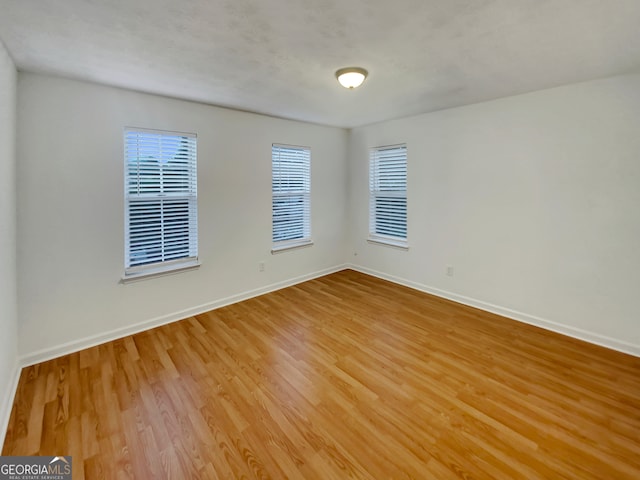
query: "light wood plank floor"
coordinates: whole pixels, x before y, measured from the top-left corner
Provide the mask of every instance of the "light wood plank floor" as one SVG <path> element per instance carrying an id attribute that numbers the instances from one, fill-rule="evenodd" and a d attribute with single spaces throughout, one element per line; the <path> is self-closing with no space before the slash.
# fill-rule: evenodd
<path id="1" fill-rule="evenodd" d="M 640 479 L 640 359 L 574 340 L 347 270 L 25 369 L 20 379 L 3 455 L 73 455 L 74 479 L 131 478 L 390 479 Z"/>

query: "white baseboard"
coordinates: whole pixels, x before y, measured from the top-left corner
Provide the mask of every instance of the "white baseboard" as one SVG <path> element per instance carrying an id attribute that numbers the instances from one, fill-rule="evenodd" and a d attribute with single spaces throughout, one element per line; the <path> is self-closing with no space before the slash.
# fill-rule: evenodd
<path id="1" fill-rule="evenodd" d="M 343 264 L 269 285 L 187 309 L 96 335 L 77 340 L 20 357 L 14 368 L 11 385 L 6 386 L 4 398 L 0 398 L 0 446 L 4 443 L 16 391 L 22 368 L 107 342 L 235 303 L 346 269 L 351 269 L 440 297 L 519 321 L 618 351 L 640 357 L 640 346 L 573 327 L 561 324 L 478 300 L 411 281 L 354 264 Z"/>
<path id="2" fill-rule="evenodd" d="M 0 400 L 0 451 L 4 442 L 10 419 L 13 404 L 22 368 L 17 361 L 14 366 L 10 382 L 3 391 L 3 396 Z"/>
<path id="3" fill-rule="evenodd" d="M 459 303 L 515 320 L 601 346 L 635 356 L 640 358 L 640 345 L 635 345 L 624 341 L 555 322 L 531 315 L 499 306 L 432 287 L 357 265 L 348 264 L 347 268 L 383 279 Z"/>
<path id="4" fill-rule="evenodd" d="M 73 341 L 53 347 L 44 349 L 21 357 L 20 364 L 24 367 L 42 362 L 104 343 L 170 323 L 261 295 L 346 269 L 346 264 L 333 267 L 272 284 L 194 307 L 116 329 L 96 335 Z"/>
<path id="5" fill-rule="evenodd" d="M 138 323 L 42 350 L 20 357 L 18 367 L 25 367 L 130 335 L 232 304 L 348 268 L 437 296 L 516 320 L 625 353 L 640 357 L 640 346 L 584 330 L 569 326 L 460 295 L 401 278 L 354 264 L 343 264 L 269 285 L 187 309 L 144 321 Z"/>

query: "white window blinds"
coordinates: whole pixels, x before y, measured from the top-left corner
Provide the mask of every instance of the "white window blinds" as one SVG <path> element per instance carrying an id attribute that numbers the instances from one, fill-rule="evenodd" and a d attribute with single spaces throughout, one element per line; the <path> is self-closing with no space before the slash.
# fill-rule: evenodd
<path id="1" fill-rule="evenodd" d="M 293 246 L 310 242 L 310 148 L 273 144 L 272 149 L 272 240 L 275 248 Z"/>
<path id="2" fill-rule="evenodd" d="M 370 226 L 369 235 L 372 240 L 402 245 L 406 245 L 407 235 L 407 153 L 406 144 L 372 148 L 370 155 Z"/>
<path id="3" fill-rule="evenodd" d="M 192 134 L 125 129 L 125 275 L 160 269 L 184 268 L 185 264 L 196 262 L 198 254 L 197 233 L 197 219 L 196 136 Z"/>

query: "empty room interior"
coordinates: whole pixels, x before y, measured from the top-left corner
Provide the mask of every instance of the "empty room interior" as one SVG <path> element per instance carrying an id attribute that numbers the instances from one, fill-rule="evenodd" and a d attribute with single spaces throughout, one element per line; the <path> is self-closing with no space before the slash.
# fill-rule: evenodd
<path id="1" fill-rule="evenodd" d="M 74 479 L 123 478 L 300 479 L 640 479 L 640 34 L 640 3 L 636 0 L 396 0 L 307 0 L 210 0 L 178 1 L 0 0 L 0 441 L 3 456 L 69 456 Z"/>

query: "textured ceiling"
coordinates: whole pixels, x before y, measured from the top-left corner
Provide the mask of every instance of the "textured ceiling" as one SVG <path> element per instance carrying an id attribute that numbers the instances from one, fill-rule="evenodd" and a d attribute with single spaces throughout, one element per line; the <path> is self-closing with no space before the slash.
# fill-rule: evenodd
<path id="1" fill-rule="evenodd" d="M 0 0 L 0 36 L 21 71 L 47 73 L 315 123 L 351 127 L 640 69 L 640 0 L 187 0 Z M 338 85 L 333 74 L 338 68 L 352 65 L 368 68 L 370 75 L 361 88 L 349 92 Z"/>

